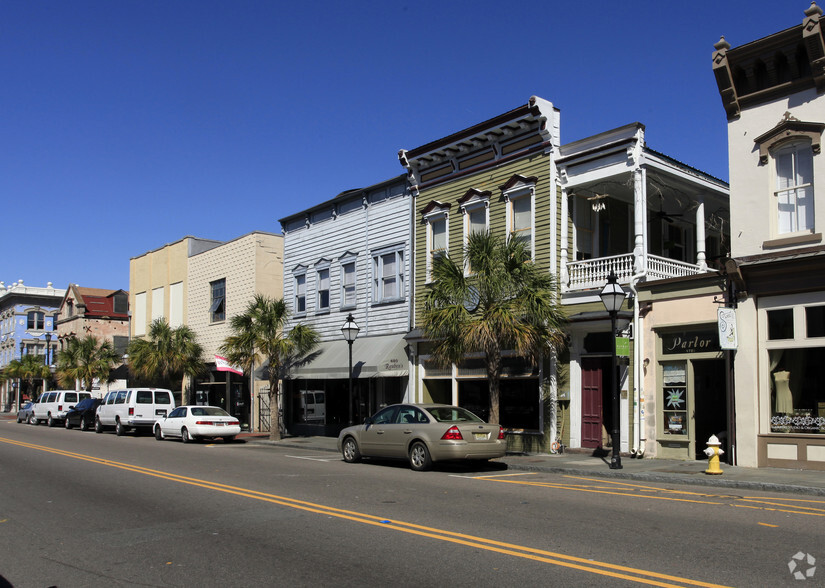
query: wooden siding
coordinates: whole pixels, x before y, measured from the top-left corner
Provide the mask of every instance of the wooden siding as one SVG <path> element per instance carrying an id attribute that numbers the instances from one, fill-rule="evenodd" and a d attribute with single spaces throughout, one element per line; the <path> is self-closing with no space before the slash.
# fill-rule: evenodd
<path id="1" fill-rule="evenodd" d="M 411 290 L 410 197 L 405 194 L 353 209 L 334 218 L 330 218 L 304 228 L 286 232 L 284 258 L 284 299 L 294 313 L 294 269 L 301 265 L 306 271 L 306 314 L 293 316 L 287 325 L 287 329 L 299 322 L 312 325 L 318 330 L 323 340 L 341 339 L 341 327 L 350 311 L 361 330 L 358 337 L 406 333 L 409 327 L 409 302 Z M 394 247 L 404 252 L 404 285 L 403 298 L 397 302 L 382 304 L 372 304 L 372 253 Z M 342 274 L 341 257 L 347 254 L 356 255 L 356 308 L 342 308 Z M 321 261 L 328 262 L 330 293 L 330 310 L 318 310 L 317 305 L 317 272 Z"/>
<path id="2" fill-rule="evenodd" d="M 489 214 L 489 229 L 497 234 L 506 234 L 506 207 L 501 188 L 515 174 L 527 177 L 536 177 L 534 210 L 535 260 L 538 266 L 550 270 L 551 223 L 550 212 L 550 192 L 551 188 L 550 157 L 544 153 L 537 153 L 522 159 L 512 162 L 421 191 L 415 202 L 415 244 L 416 254 L 415 263 L 416 321 L 419 317 L 426 283 L 427 255 L 427 230 L 421 212 L 432 200 L 452 205 L 449 212 L 448 231 L 449 236 L 448 247 L 451 257 L 461 256 L 463 247 L 463 216 L 457 201 L 471 189 L 491 192 Z"/>

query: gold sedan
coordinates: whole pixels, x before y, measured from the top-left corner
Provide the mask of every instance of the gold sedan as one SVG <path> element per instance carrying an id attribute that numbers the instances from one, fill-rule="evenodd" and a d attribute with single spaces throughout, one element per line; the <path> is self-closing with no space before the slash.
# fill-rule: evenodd
<path id="1" fill-rule="evenodd" d="M 434 462 L 460 460 L 488 460 L 504 456 L 507 447 L 501 425 L 488 424 L 471 412 L 461 407 L 439 404 L 398 404 L 384 408 L 361 424 L 345 428 L 338 436 L 338 448 L 346 462 L 351 463 L 367 457 L 407 459 L 413 471 L 429 470 Z"/>

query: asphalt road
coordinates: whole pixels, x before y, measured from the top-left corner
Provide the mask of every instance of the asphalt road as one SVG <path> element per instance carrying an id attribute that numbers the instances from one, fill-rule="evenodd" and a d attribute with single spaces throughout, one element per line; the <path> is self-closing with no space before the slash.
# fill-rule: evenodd
<path id="1" fill-rule="evenodd" d="M 783 494 L 715 492 L 694 487 L 582 478 L 554 474 L 506 471 L 493 466 L 473 467 L 444 466 L 419 474 L 396 462 L 345 464 L 338 455 L 247 443 L 184 444 L 174 441 L 23 425 L 0 421 L 0 575 L 14 587 L 77 586 L 610 586 L 758 586 L 801 585 L 787 565 L 794 560 L 796 572 L 810 570 L 808 553 L 822 564 L 803 585 L 825 585 L 825 500 Z"/>

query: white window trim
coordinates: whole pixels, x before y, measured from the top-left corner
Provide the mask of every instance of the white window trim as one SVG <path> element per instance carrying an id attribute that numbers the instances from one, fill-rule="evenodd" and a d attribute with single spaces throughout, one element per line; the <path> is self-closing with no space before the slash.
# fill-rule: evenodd
<path id="1" fill-rule="evenodd" d="M 444 220 L 445 224 L 445 241 L 447 245 L 445 249 L 445 254 L 449 256 L 449 229 L 449 216 L 448 209 L 444 208 L 439 208 L 423 216 L 426 226 L 426 283 L 432 282 L 432 257 L 433 249 L 432 222 L 437 221 Z"/>
<path id="2" fill-rule="evenodd" d="M 385 248 L 371 252 L 371 256 L 372 288 L 371 287 L 372 304 L 383 304 L 399 302 L 406 299 L 406 261 L 405 248 L 400 245 Z M 383 299 L 383 274 L 379 275 L 376 273 L 382 266 L 380 262 L 380 257 L 394 253 L 396 256 L 396 282 L 397 286 L 396 297 Z"/>
<path id="3" fill-rule="evenodd" d="M 339 258 L 340 292 L 340 309 L 343 310 L 357 308 L 358 296 L 358 274 L 357 255 L 347 255 Z M 346 304 L 345 279 L 345 275 L 344 266 L 348 265 L 352 264 L 354 269 L 353 276 L 354 300 L 353 304 Z"/>
<path id="4" fill-rule="evenodd" d="M 490 223 L 489 214 L 489 198 L 475 195 L 461 205 L 461 211 L 463 218 L 463 244 L 466 249 L 468 243 L 470 234 L 470 217 L 472 213 L 483 210 L 485 218 L 484 224 L 485 226 L 485 232 L 489 230 Z M 464 271 L 467 276 L 470 272 L 469 265 L 465 263 Z"/>
<path id="5" fill-rule="evenodd" d="M 315 264 L 315 313 L 327 313 L 330 311 L 332 304 L 332 298 L 330 262 L 325 260 Z M 327 294 L 328 300 L 326 306 L 321 306 L 321 302 L 320 298 L 321 292 L 321 277 L 320 275 L 322 271 L 327 271 Z"/>
<path id="6" fill-rule="evenodd" d="M 526 184 L 519 182 L 518 184 L 503 192 L 503 196 L 506 203 L 506 222 L 507 240 L 511 238 L 513 222 L 513 201 L 525 197 L 529 196 L 531 209 L 530 213 L 531 217 L 531 259 L 535 261 L 536 249 L 535 243 L 536 235 L 535 212 L 536 212 L 535 201 L 535 186 L 532 184 Z"/>
<path id="7" fill-rule="evenodd" d="M 308 308 L 307 307 L 307 286 L 308 286 L 306 278 L 307 274 L 307 269 L 303 266 L 293 271 L 292 290 L 292 303 L 294 316 L 299 317 L 306 316 Z M 304 291 L 303 295 L 304 299 L 304 311 L 298 311 L 298 280 L 300 277 L 304 277 Z"/>
<path id="8" fill-rule="evenodd" d="M 811 142 L 804 137 L 791 136 L 785 141 L 775 145 L 769 150 L 771 166 L 771 232 L 774 238 L 786 238 L 813 234 L 816 230 L 816 207 L 815 202 L 816 198 L 814 190 L 815 176 L 809 184 L 795 185 L 791 188 L 780 190 L 778 184 L 777 155 L 792 150 L 796 155 L 801 149 L 809 152 L 813 161 L 812 170 L 816 171 L 816 162 L 813 158 L 814 152 Z M 810 205 L 813 209 L 811 213 L 813 226 L 808 228 L 785 232 L 780 232 L 779 192 L 795 191 L 808 187 L 813 195 Z M 794 202 L 794 215 L 798 214 L 798 205 Z"/>

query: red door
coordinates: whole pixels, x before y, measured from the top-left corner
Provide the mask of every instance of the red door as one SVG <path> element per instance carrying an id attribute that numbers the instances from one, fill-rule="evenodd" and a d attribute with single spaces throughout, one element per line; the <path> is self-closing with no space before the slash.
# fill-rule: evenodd
<path id="1" fill-rule="evenodd" d="M 582 403 L 582 421 L 581 425 L 582 441 L 582 447 L 589 448 L 596 448 L 602 445 L 602 424 L 603 420 L 602 409 L 602 402 L 603 360 L 599 358 L 590 358 L 584 357 L 582 361 L 582 385 L 581 389 Z"/>

